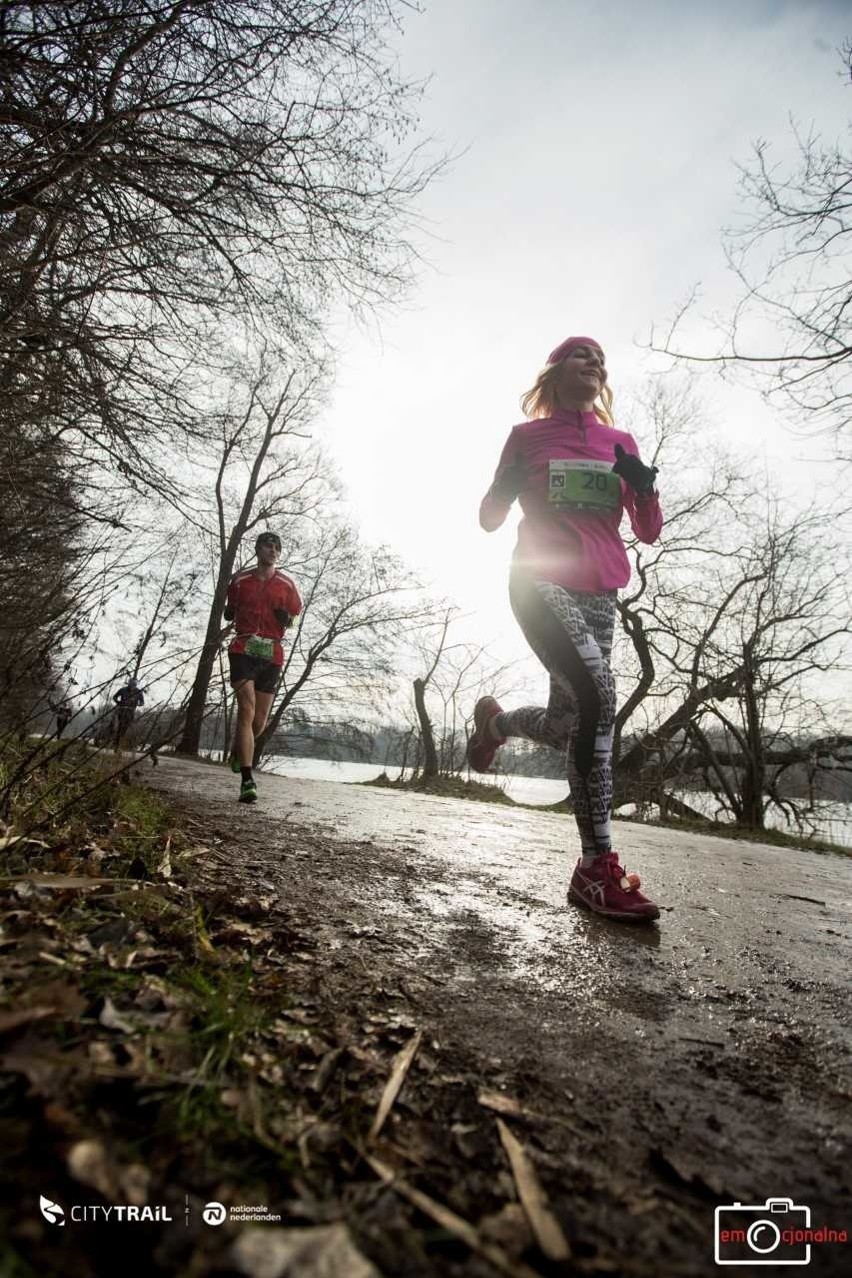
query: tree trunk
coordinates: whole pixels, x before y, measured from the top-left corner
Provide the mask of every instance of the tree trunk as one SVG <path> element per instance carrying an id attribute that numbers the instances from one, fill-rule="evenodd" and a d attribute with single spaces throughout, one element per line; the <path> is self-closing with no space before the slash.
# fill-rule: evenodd
<path id="1" fill-rule="evenodd" d="M 746 677 L 744 691 L 744 707 L 748 748 L 741 788 L 741 816 L 737 823 L 752 830 L 762 830 L 764 826 L 764 799 L 766 766 L 759 707 L 750 653 L 746 653 Z"/>
<path id="2" fill-rule="evenodd" d="M 658 727 L 634 744 L 616 761 L 614 768 L 614 780 L 617 791 L 630 789 L 653 761 L 653 757 L 673 736 L 687 728 L 696 710 L 708 700 L 721 700 L 734 695 L 742 677 L 742 668 L 738 668 L 728 676 L 693 690 L 679 707 Z M 656 763 L 653 782 L 657 780 Z M 622 796 L 620 802 L 628 801 Z"/>
<path id="3" fill-rule="evenodd" d="M 197 756 L 199 750 L 201 730 L 206 708 L 208 689 L 215 661 L 219 651 L 221 631 L 220 621 L 227 593 L 230 565 L 223 565 L 228 571 L 228 577 L 220 570 L 220 582 L 215 593 L 202 649 L 186 712 L 183 733 L 176 749 L 177 754 Z"/>
<path id="4" fill-rule="evenodd" d="M 423 746 L 424 763 L 423 768 L 423 777 L 428 780 L 437 777 L 439 771 L 438 760 L 432 725 L 427 712 L 425 702 L 425 680 L 417 678 L 413 681 L 415 704 L 420 726 L 420 733 Z"/>
<path id="5" fill-rule="evenodd" d="M 613 759 L 618 759 L 621 751 L 621 740 L 622 730 L 639 704 L 643 701 L 654 681 L 655 673 L 653 659 L 641 615 L 630 611 L 627 606 L 619 605 L 619 612 L 624 630 L 630 639 L 640 663 L 641 671 L 639 681 L 631 694 L 617 712 L 613 737 Z"/>

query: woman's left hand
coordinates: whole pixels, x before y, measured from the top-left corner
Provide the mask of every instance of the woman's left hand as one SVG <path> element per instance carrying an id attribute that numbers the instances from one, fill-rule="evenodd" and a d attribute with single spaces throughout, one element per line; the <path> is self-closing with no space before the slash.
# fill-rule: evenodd
<path id="1" fill-rule="evenodd" d="M 619 475 L 631 487 L 639 494 L 647 494 L 653 491 L 658 470 L 656 466 L 646 466 L 637 456 L 627 453 L 621 444 L 615 443 L 615 450 L 616 461 L 612 468 L 613 472 Z"/>

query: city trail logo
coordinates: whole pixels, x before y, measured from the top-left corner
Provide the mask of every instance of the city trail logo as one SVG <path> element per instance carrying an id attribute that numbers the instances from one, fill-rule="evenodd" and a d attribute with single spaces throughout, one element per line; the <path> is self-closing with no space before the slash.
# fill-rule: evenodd
<path id="1" fill-rule="evenodd" d="M 160 1204 L 139 1206 L 130 1204 L 76 1204 L 71 1207 L 68 1215 L 73 1223 L 104 1223 L 108 1222 L 135 1223 L 170 1222 L 174 1219 L 166 1205 Z M 40 1194 L 39 1204 L 42 1215 L 50 1224 L 63 1226 L 66 1224 L 66 1213 L 64 1207 Z"/>
<path id="2" fill-rule="evenodd" d="M 75 1204 L 68 1210 L 52 1199 L 40 1194 L 39 1205 L 42 1216 L 50 1225 L 65 1226 L 67 1222 L 91 1224 L 100 1223 L 135 1223 L 174 1222 L 167 1205 L 159 1204 L 141 1206 L 126 1204 Z M 265 1204 L 239 1204 L 228 1207 L 215 1200 L 205 1204 L 201 1212 L 202 1218 L 206 1224 L 216 1227 L 226 1223 L 280 1223 L 281 1215 L 271 1213 Z M 186 1195 L 185 1223 L 188 1228 L 190 1220 L 190 1198 Z"/>
<path id="3" fill-rule="evenodd" d="M 40 1210 L 44 1218 L 51 1224 L 65 1226 L 65 1213 L 63 1208 L 56 1203 L 41 1195 L 39 1201 Z"/>

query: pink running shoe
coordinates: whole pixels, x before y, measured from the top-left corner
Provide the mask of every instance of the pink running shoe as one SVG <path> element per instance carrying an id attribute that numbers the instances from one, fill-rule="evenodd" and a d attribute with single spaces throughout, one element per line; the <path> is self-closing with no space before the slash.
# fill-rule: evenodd
<path id="1" fill-rule="evenodd" d="M 617 853 L 612 852 L 598 856 L 589 866 L 583 867 L 581 859 L 575 867 L 568 891 L 568 902 L 583 906 L 598 914 L 617 919 L 642 922 L 658 919 L 660 912 L 658 906 L 640 892 L 640 877 L 636 874 L 627 874 L 619 863 Z"/>
<path id="2" fill-rule="evenodd" d="M 473 770 L 482 773 L 487 772 L 491 766 L 497 749 L 505 743 L 506 738 L 494 739 L 488 731 L 487 725 L 493 716 L 501 712 L 502 708 L 495 698 L 487 696 L 480 699 L 474 707 L 474 733 L 468 744 L 468 763 Z"/>

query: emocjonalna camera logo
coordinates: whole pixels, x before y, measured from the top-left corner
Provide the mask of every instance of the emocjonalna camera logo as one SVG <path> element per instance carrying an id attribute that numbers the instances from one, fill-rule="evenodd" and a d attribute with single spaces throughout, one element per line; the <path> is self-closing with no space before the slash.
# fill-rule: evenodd
<path id="1" fill-rule="evenodd" d="M 811 1226 L 811 1208 L 796 1204 L 790 1198 L 768 1198 L 764 1204 L 747 1205 L 738 1203 L 716 1207 L 715 1212 L 715 1260 L 718 1265 L 806 1265 L 810 1262 L 812 1244 L 847 1243 L 847 1231 Z"/>

